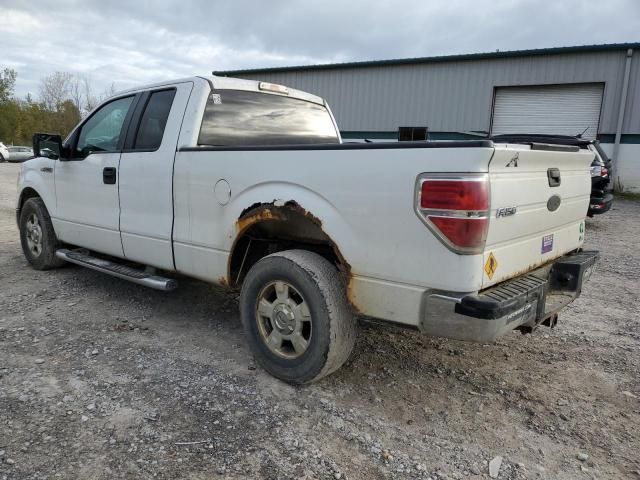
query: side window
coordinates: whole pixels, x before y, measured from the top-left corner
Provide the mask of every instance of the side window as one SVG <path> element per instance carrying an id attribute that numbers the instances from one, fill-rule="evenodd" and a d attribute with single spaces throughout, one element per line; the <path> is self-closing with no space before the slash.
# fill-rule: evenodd
<path id="1" fill-rule="evenodd" d="M 76 156 L 84 157 L 93 152 L 112 152 L 117 151 L 119 140 L 123 132 L 124 123 L 134 98 L 134 96 L 130 96 L 112 101 L 101 108 L 93 115 L 89 119 L 81 128 L 76 147 Z"/>
<path id="2" fill-rule="evenodd" d="M 167 121 L 176 91 L 175 89 L 153 92 L 150 96 L 141 119 L 133 146 L 134 150 L 155 150 L 160 147 Z"/>

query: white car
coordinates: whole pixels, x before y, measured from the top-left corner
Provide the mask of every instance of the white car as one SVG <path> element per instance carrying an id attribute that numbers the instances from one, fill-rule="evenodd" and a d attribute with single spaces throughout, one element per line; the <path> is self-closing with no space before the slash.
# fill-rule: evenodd
<path id="1" fill-rule="evenodd" d="M 0 143 L 0 163 L 7 161 L 10 155 L 9 152 L 8 148 L 1 142 Z"/>
<path id="2" fill-rule="evenodd" d="M 34 156 L 33 151 L 31 147 L 21 146 L 11 146 L 7 148 L 9 152 L 9 156 L 8 156 L 7 160 L 11 162 L 21 162 L 31 158 Z"/>
<path id="3" fill-rule="evenodd" d="M 56 135 L 35 134 L 36 158 L 21 165 L 17 214 L 23 253 L 35 269 L 49 269 L 68 261 L 163 291 L 177 287 L 173 272 L 240 290 L 240 314 L 250 348 L 259 363 L 274 376 L 291 383 L 309 383 L 334 371 L 346 361 L 356 340 L 356 316 L 381 319 L 416 328 L 428 334 L 486 342 L 517 328 L 530 332 L 541 324 L 555 325 L 558 311 L 578 296 L 597 259 L 597 252 L 582 252 L 593 152 L 546 144 L 498 144 L 489 140 L 444 142 L 410 142 L 343 144 L 329 106 L 320 97 L 278 85 L 221 77 L 196 77 L 130 89 L 107 100 L 78 125 L 64 142 Z"/>

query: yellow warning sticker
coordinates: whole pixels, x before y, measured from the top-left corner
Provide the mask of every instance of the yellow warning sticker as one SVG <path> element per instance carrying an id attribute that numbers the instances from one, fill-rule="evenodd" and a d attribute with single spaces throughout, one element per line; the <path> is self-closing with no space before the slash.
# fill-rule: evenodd
<path id="1" fill-rule="evenodd" d="M 488 257 L 484 267 L 484 270 L 490 280 L 492 279 L 498 267 L 498 263 L 495 257 L 492 252 L 491 252 Z"/>

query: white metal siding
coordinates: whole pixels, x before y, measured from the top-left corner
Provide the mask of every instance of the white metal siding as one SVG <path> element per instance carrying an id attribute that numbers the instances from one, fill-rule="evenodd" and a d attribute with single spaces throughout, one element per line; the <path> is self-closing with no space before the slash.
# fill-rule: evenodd
<path id="1" fill-rule="evenodd" d="M 556 85 L 496 88 L 492 129 L 492 134 L 533 133 L 574 135 L 587 131 L 582 135 L 589 139 L 595 139 L 598 132 L 599 121 L 603 95 L 603 84 L 599 83 L 586 84 Z"/>

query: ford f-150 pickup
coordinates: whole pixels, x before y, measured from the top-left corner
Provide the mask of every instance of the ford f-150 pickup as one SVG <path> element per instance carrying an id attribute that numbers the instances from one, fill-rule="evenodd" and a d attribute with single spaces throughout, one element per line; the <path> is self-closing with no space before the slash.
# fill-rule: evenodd
<path id="1" fill-rule="evenodd" d="M 279 85 L 220 77 L 197 77 L 130 89 L 107 100 L 87 116 L 64 141 L 58 134 L 34 134 L 34 159 L 24 162 L 18 180 L 17 218 L 24 255 L 34 268 L 44 270 L 71 262 L 160 290 L 175 289 L 180 274 L 240 290 L 239 308 L 247 341 L 257 361 L 271 374 L 290 383 L 308 383 L 334 371 L 346 361 L 356 340 L 356 317 L 381 319 L 416 328 L 428 334 L 486 343 L 515 328 L 529 332 L 542 324 L 555 325 L 558 311 L 578 296 L 599 255 L 582 249 L 589 197 L 592 152 L 569 146 L 534 143 L 504 144 L 488 141 L 344 144 L 328 105 L 319 97 Z"/>

